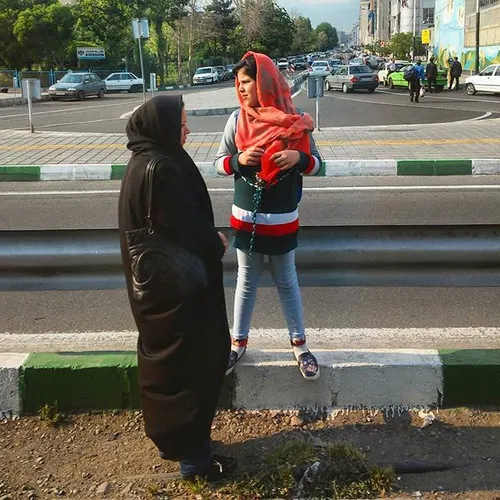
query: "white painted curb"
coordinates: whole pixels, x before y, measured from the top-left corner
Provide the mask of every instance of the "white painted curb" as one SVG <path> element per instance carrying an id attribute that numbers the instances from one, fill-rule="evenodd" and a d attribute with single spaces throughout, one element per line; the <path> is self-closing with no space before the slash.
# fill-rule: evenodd
<path id="1" fill-rule="evenodd" d="M 472 175 L 496 175 L 500 174 L 500 159 L 472 159 Z"/>
<path id="2" fill-rule="evenodd" d="M 397 160 L 324 160 L 326 178 L 327 177 L 339 177 L 362 176 L 397 176 Z"/>
<path id="3" fill-rule="evenodd" d="M 29 354 L 13 353 L 0 353 L 0 421 L 4 416 L 18 415 L 21 411 L 22 404 L 20 396 L 19 377 L 19 371 Z"/>
<path id="4" fill-rule="evenodd" d="M 248 351 L 238 364 L 236 370 L 237 385 L 234 392 L 233 407 L 249 410 L 268 409 L 288 410 L 293 409 L 321 410 L 330 413 L 338 409 L 351 409 L 426 408 L 438 406 L 443 392 L 443 382 L 442 363 L 437 350 L 335 350 L 313 351 L 320 365 L 321 375 L 317 381 L 307 381 L 301 376 L 291 350 L 281 350 Z"/>
<path id="5" fill-rule="evenodd" d="M 87 164 L 85 165 L 60 164 L 48 165 L 41 166 L 40 173 L 40 181 L 52 181 L 73 180 L 77 181 L 88 180 L 110 180 L 111 176 L 111 164 Z"/>

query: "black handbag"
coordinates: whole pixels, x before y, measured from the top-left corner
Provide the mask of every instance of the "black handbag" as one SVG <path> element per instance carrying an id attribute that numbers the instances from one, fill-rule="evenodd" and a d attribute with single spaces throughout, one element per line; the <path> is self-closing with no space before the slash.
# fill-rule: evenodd
<path id="1" fill-rule="evenodd" d="M 207 287 L 207 275 L 205 265 L 201 258 L 170 240 L 155 229 L 152 214 L 153 190 L 153 181 L 155 168 L 162 159 L 160 156 L 149 161 L 146 168 L 146 227 L 126 232 L 127 247 L 131 263 L 133 295 L 135 300 L 161 303 L 174 304 L 181 302 L 192 293 L 198 292 Z"/>

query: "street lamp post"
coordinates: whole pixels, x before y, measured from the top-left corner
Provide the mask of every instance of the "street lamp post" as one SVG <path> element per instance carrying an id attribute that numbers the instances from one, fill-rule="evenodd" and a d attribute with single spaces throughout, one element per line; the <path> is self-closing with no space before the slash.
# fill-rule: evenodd
<path id="1" fill-rule="evenodd" d="M 132 28 L 134 37 L 138 40 L 139 53 L 141 72 L 141 77 L 143 81 L 143 101 L 146 102 L 146 86 L 144 68 L 142 49 L 142 38 L 149 38 L 149 25 L 147 19 L 133 19 L 132 22 Z"/>
<path id="2" fill-rule="evenodd" d="M 412 61 L 416 60 L 415 59 L 416 45 L 416 14 L 417 10 L 416 8 L 417 0 L 413 0 L 413 21 L 412 42 Z"/>
<path id="3" fill-rule="evenodd" d="M 480 0 L 476 0 L 476 26 L 475 39 L 476 37 L 475 44 L 475 72 L 477 75 L 480 71 Z"/>

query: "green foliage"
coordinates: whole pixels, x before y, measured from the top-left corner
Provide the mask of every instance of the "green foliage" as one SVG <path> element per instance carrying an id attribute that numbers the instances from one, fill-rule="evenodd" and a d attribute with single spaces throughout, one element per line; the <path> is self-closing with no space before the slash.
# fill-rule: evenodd
<path id="1" fill-rule="evenodd" d="M 408 58 L 412 48 L 412 42 L 413 40 L 412 33 L 399 33 L 392 36 L 390 44 L 390 48 L 395 58 L 402 59 Z M 423 48 L 420 37 L 416 37 L 416 53 L 422 53 Z"/>
<path id="2" fill-rule="evenodd" d="M 316 29 L 317 42 L 317 46 L 318 50 L 324 50 L 331 49 L 337 46 L 339 42 L 338 37 L 337 30 L 331 24 L 327 22 L 323 22 L 318 25 Z"/>
<path id="3" fill-rule="evenodd" d="M 58 406 L 58 402 L 56 400 L 52 405 L 48 404 L 43 405 L 39 410 L 38 413 L 39 416 L 42 421 L 49 425 L 54 426 L 60 425 L 66 421 L 66 417 L 63 413 L 59 412 Z"/>
<path id="4" fill-rule="evenodd" d="M 57 3 L 49 5 L 36 5 L 19 13 L 13 27 L 13 32 L 19 44 L 22 60 L 26 66 L 30 67 L 35 62 L 51 65 L 60 65 L 66 56 L 66 49 L 73 36 L 74 17 L 70 8 Z"/>
<path id="5" fill-rule="evenodd" d="M 300 16 L 294 19 L 294 29 L 295 35 L 291 46 L 291 50 L 293 54 L 301 54 L 311 52 L 313 47 L 315 34 L 312 28 L 310 19 Z"/>
<path id="6" fill-rule="evenodd" d="M 205 8 L 206 14 L 210 22 L 211 32 L 207 41 L 210 46 L 210 56 L 227 55 L 227 50 L 230 39 L 231 31 L 235 29 L 238 23 L 234 14 L 234 9 L 232 0 L 212 0 Z"/>

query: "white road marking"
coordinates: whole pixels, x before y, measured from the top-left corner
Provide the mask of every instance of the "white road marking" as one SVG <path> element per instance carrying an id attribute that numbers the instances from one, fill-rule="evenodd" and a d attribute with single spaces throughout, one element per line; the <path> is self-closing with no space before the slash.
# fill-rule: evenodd
<path id="1" fill-rule="evenodd" d="M 492 185 L 440 185 L 398 186 L 344 186 L 308 187 L 304 188 L 304 192 L 335 192 L 339 193 L 360 192 L 378 192 L 397 191 L 414 192 L 437 191 L 493 191 L 500 190 L 500 185 L 490 184 Z M 43 196 L 48 195 L 52 196 L 65 195 L 90 195 L 113 194 L 118 194 L 120 190 L 84 190 L 80 191 L 62 190 L 60 191 L 10 191 L 0 192 L 0 197 L 17 196 Z M 230 193 L 235 190 L 232 188 L 209 188 L 208 191 L 214 193 Z"/>
<path id="2" fill-rule="evenodd" d="M 427 91 L 424 98 L 437 99 L 441 99 L 454 101 L 459 102 L 465 102 L 463 101 L 478 103 L 478 102 L 483 103 L 492 103 L 500 105 L 500 99 L 496 100 L 478 99 L 459 97 L 448 97 L 441 95 L 430 95 Z M 393 92 L 389 90 L 378 88 L 377 91 L 383 93 L 391 95 L 395 95 L 404 97 L 408 97 L 406 93 Z"/>
<path id="3" fill-rule="evenodd" d="M 355 102 L 359 102 L 364 104 L 379 105 L 401 107 L 412 107 L 412 103 L 399 103 L 383 101 L 371 101 L 358 98 L 348 97 L 340 95 L 329 95 L 325 93 L 326 98 L 327 97 Z M 442 107 L 437 108 L 433 105 L 424 105 L 425 100 L 415 105 L 415 109 L 427 109 L 468 112 L 471 113 L 477 113 L 477 111 L 462 108 Z M 469 119 L 460 120 L 446 123 L 450 124 L 455 124 L 484 119 L 492 115 L 492 112 L 485 112 L 483 115 Z M 440 125 L 436 123 L 429 123 L 425 125 L 433 126 Z"/>
<path id="4" fill-rule="evenodd" d="M 115 104 L 105 104 L 98 106 L 72 107 L 72 108 L 47 111 L 34 112 L 33 115 L 38 116 L 50 114 L 63 114 L 77 112 L 83 112 L 89 110 L 94 110 L 111 107 L 117 107 L 132 104 L 128 101 Z M 7 118 L 27 118 L 27 109 L 26 113 L 11 115 L 0 115 L 0 118 L 4 119 Z M 138 101 L 131 101 L 134 102 L 140 102 Z"/>
<path id="5" fill-rule="evenodd" d="M 125 113 L 120 116 L 120 119 L 128 119 L 142 104 L 139 105 L 133 108 L 133 110 Z"/>
<path id="6" fill-rule="evenodd" d="M 484 348 L 500 348 L 500 328 L 495 327 L 442 328 L 308 328 L 307 332 L 309 345 L 315 349 L 395 349 L 458 348 L 473 347 L 477 349 Z M 69 333 L 65 332 L 27 333 L 16 334 L 5 332 L 0 333 L 0 342 L 3 352 L 13 352 L 18 348 L 18 352 L 102 350 L 115 349 L 136 349 L 137 331 L 95 331 L 93 332 Z M 283 349 L 287 347 L 288 331 L 284 329 L 253 329 L 250 333 L 251 347 L 258 349 Z"/>

